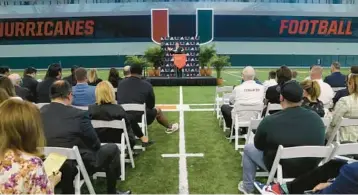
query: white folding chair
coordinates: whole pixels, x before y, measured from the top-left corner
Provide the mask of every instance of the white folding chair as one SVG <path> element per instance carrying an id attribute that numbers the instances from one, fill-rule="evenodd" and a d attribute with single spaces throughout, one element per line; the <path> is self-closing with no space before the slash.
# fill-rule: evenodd
<path id="1" fill-rule="evenodd" d="M 222 97 L 222 101 L 220 105 L 220 106 L 224 105 L 228 105 L 230 104 L 229 99 L 232 93 L 224 93 Z M 222 125 L 223 129 L 223 133 L 224 132 L 228 129 L 230 129 L 226 127 L 226 123 L 224 119 L 220 108 L 219 115 L 219 124 Z"/>
<path id="2" fill-rule="evenodd" d="M 88 110 L 88 106 L 72 106 L 72 107 L 82 110 Z"/>
<path id="3" fill-rule="evenodd" d="M 335 87 L 331 89 L 335 92 L 333 93 L 335 93 L 339 91 L 339 90 L 346 89 L 346 87 Z"/>
<path id="4" fill-rule="evenodd" d="M 282 106 L 279 104 L 274 104 L 268 103 L 266 111 L 265 116 L 268 116 L 269 115 L 269 111 L 277 111 L 282 110 Z"/>
<path id="5" fill-rule="evenodd" d="M 149 138 L 148 131 L 147 123 L 146 112 L 146 107 L 145 103 L 143 104 L 121 104 L 121 105 L 126 112 L 131 111 L 143 112 L 141 120 L 138 124 L 140 127 L 143 133 L 143 135 Z M 145 147 L 135 145 L 134 149 L 143 149 L 141 150 L 145 151 Z"/>
<path id="6" fill-rule="evenodd" d="M 44 154 L 46 158 L 50 153 L 54 153 L 62 155 L 67 157 L 67 160 L 76 160 L 77 164 L 76 169 L 77 167 L 78 173 L 75 177 L 74 181 L 75 194 L 81 194 L 81 186 L 85 183 L 88 189 L 90 194 L 95 194 L 95 192 L 86 169 L 83 162 L 77 146 L 72 147 L 74 148 L 51 147 L 44 147 Z M 83 180 L 81 180 L 81 173 L 83 177 Z"/>
<path id="7" fill-rule="evenodd" d="M 214 113 L 216 113 L 216 114 L 217 119 L 219 119 L 220 113 L 220 106 L 222 105 L 223 101 L 223 97 L 224 93 L 231 93 L 233 91 L 233 87 L 231 86 L 221 86 L 223 87 L 218 86 L 216 87 L 215 98 L 214 109 Z"/>
<path id="8" fill-rule="evenodd" d="M 232 137 L 234 137 L 235 141 L 235 150 L 243 149 L 244 147 L 244 145 L 240 145 L 239 142 L 240 137 L 242 139 L 246 139 L 246 135 L 239 135 L 239 129 L 243 127 L 247 127 L 247 129 L 250 125 L 250 120 L 248 121 L 238 121 L 240 120 L 238 114 L 238 112 L 250 112 L 250 114 L 257 115 L 250 119 L 257 119 L 261 118 L 262 113 L 264 105 L 263 104 L 260 104 L 256 105 L 235 105 L 233 111 L 234 109 L 234 114 L 233 121 L 231 129 L 230 142 Z M 233 135 L 235 131 L 235 136 L 233 136 Z"/>
<path id="9" fill-rule="evenodd" d="M 40 109 L 44 106 L 50 104 L 48 103 L 36 103 L 38 104 L 34 104 Z"/>
<path id="10" fill-rule="evenodd" d="M 284 148 L 281 144 L 278 148 L 272 167 L 270 171 L 269 176 L 267 181 L 267 185 L 273 182 L 274 181 L 274 177 L 277 171 L 277 182 L 282 183 L 293 180 L 293 178 L 283 178 L 283 174 L 282 167 L 280 163 L 280 160 L 297 158 L 322 158 L 323 163 L 324 162 L 328 161 L 333 151 L 333 145 L 327 146 L 308 146 L 288 147 Z"/>
<path id="11" fill-rule="evenodd" d="M 111 128 L 116 129 L 124 131 L 123 132 L 121 136 L 121 142 L 116 144 L 121 152 L 120 156 L 121 162 L 121 180 L 124 181 L 125 179 L 125 162 L 130 162 L 132 166 L 132 168 L 135 168 L 135 166 L 132 149 L 131 150 L 128 133 L 124 119 L 120 120 L 105 121 L 101 120 L 91 120 L 92 126 L 95 128 Z M 126 148 L 128 151 L 129 158 L 127 161 L 125 158 L 126 152 Z M 103 176 L 103 173 L 96 173 L 93 178 L 96 178 L 96 176 Z"/>
<path id="12" fill-rule="evenodd" d="M 357 160 L 347 157 L 343 157 L 346 155 L 358 155 L 358 143 L 350 143 L 344 144 L 337 143 L 333 144 L 335 145 L 334 149 L 330 158 L 331 159 L 335 159 L 333 158 L 339 159 L 346 160 L 349 162 L 347 163 L 357 162 Z"/>
<path id="13" fill-rule="evenodd" d="M 340 139 L 339 130 L 341 127 L 356 126 L 358 126 L 358 119 L 343 118 L 343 116 L 339 123 L 333 128 L 333 129 L 332 133 L 329 138 L 327 144 L 328 145 L 332 144 L 335 138 L 337 140 L 334 142 L 340 143 Z"/>

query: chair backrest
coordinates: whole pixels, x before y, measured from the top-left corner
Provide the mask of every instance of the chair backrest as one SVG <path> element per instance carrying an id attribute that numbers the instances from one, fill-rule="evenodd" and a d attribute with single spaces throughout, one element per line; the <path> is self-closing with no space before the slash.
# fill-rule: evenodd
<path id="1" fill-rule="evenodd" d="M 252 119 L 250 122 L 249 129 L 248 127 L 247 137 L 245 141 L 245 145 L 249 144 L 254 142 L 254 134 L 253 130 L 257 130 L 258 127 L 262 120 L 263 119 Z"/>
<path id="2" fill-rule="evenodd" d="M 265 116 L 269 115 L 269 111 L 275 111 L 282 110 L 283 109 L 281 105 L 279 104 L 274 104 L 268 103 L 267 109 L 265 115 Z"/>
<path id="3" fill-rule="evenodd" d="M 331 156 L 330 159 L 334 158 L 335 156 L 346 155 L 358 155 L 358 143 L 349 143 L 345 144 L 335 143 L 334 151 L 333 151 Z"/>
<path id="4" fill-rule="evenodd" d="M 223 87 L 217 86 L 216 89 L 216 94 L 223 93 L 227 92 L 230 93 L 233 91 L 233 86 L 221 86 Z"/>
<path id="5" fill-rule="evenodd" d="M 331 89 L 335 92 L 336 92 L 340 90 L 345 89 L 345 87 L 335 87 Z"/>
<path id="6" fill-rule="evenodd" d="M 340 142 L 339 138 L 339 134 L 338 132 L 341 127 L 356 126 L 358 126 L 358 119 L 344 118 L 342 117 L 341 119 L 335 127 L 334 127 L 332 132 L 328 140 L 327 145 L 333 144 L 332 143 L 335 137 L 338 143 Z"/>
<path id="7" fill-rule="evenodd" d="M 146 105 L 144 104 L 121 104 L 121 105 L 125 111 L 138 111 L 145 112 L 146 110 Z"/>
<path id="8" fill-rule="evenodd" d="M 48 103 L 36 103 L 38 104 L 34 104 L 40 109 L 44 106 L 50 104 Z"/>
<path id="9" fill-rule="evenodd" d="M 72 107 L 83 110 L 88 110 L 88 106 L 72 106 Z"/>
<path id="10" fill-rule="evenodd" d="M 68 160 L 76 160 L 78 169 L 80 174 L 82 174 L 83 177 L 89 192 L 91 193 L 89 194 L 95 194 L 95 191 L 90 180 L 89 176 L 84 164 L 78 148 L 77 146 L 72 147 L 74 148 L 70 148 L 52 147 L 44 147 L 44 154 L 46 157 L 51 153 L 55 153 L 66 156 Z"/>
<path id="11" fill-rule="evenodd" d="M 230 102 L 230 96 L 233 94 L 231 93 L 224 93 L 222 97 L 222 103 L 225 104 L 229 104 Z"/>
<path id="12" fill-rule="evenodd" d="M 262 112 L 263 108 L 264 108 L 264 104 L 249 105 L 239 104 L 235 104 L 234 106 L 234 110 L 239 112 L 244 111 L 255 111 Z"/>
<path id="13" fill-rule="evenodd" d="M 120 129 L 124 129 L 126 126 L 124 119 L 120 120 L 105 121 L 101 120 L 91 120 L 92 126 L 95 128 L 107 128 Z"/>
<path id="14" fill-rule="evenodd" d="M 284 148 L 281 144 L 278 148 L 269 176 L 268 181 L 267 179 L 267 184 L 270 184 L 273 180 L 275 175 L 279 167 L 281 170 L 280 161 L 280 160 L 284 159 L 303 158 L 321 158 L 325 159 L 322 161 L 327 161 L 330 157 L 333 151 L 333 145 L 325 146 L 308 146 L 288 147 Z"/>

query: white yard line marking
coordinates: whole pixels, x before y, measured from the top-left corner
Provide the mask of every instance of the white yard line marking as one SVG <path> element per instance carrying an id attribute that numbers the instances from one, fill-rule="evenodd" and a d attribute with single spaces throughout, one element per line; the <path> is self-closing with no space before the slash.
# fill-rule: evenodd
<path id="1" fill-rule="evenodd" d="M 162 154 L 162 157 L 165 158 L 174 158 L 183 157 L 181 156 L 186 157 L 204 157 L 204 154 L 202 153 L 194 153 L 180 154 L 176 153 L 178 154 Z"/>
<path id="2" fill-rule="evenodd" d="M 223 71 L 222 73 L 224 73 L 234 77 L 240 78 L 241 80 L 242 77 L 238 75 L 235 75 L 235 74 Z"/>
<path id="3" fill-rule="evenodd" d="M 180 118 L 179 123 L 179 154 L 181 155 L 179 158 L 179 194 L 189 194 L 188 174 L 187 169 L 187 161 L 185 156 L 184 156 L 186 153 L 184 125 L 184 119 L 183 100 L 183 89 L 181 85 L 179 89 L 180 91 L 179 98 L 180 102 L 179 109 L 179 114 Z"/>

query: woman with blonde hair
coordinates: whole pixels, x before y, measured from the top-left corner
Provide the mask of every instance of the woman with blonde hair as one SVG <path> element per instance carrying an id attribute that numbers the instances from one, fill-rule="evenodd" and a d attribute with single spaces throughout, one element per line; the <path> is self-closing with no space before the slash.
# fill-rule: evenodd
<path id="1" fill-rule="evenodd" d="M 24 101 L 14 99 L 10 99 L 0 104 L 0 166 L 0 194 L 54 194 L 54 186 L 61 180 L 61 173 L 56 173 L 48 177 L 45 172 L 43 163 L 41 159 L 42 155 L 40 148 L 45 147 L 45 140 L 42 127 L 40 112 L 34 104 Z"/>
<path id="2" fill-rule="evenodd" d="M 307 80 L 305 80 L 300 83 L 300 84 L 304 91 L 304 96 L 302 106 L 315 112 L 321 117 L 324 117 L 325 115 L 324 105 L 323 104 L 318 98 L 320 95 L 321 94 L 320 87 L 317 81 Z"/>
<path id="3" fill-rule="evenodd" d="M 101 81 L 97 86 L 95 91 L 96 101 L 96 105 L 89 105 L 89 112 L 92 117 L 92 119 L 97 120 L 108 120 L 106 121 L 115 120 L 120 120 L 125 119 L 128 133 L 130 137 L 131 145 L 134 146 L 135 139 L 133 133 L 140 138 L 143 144 L 141 144 L 145 147 L 151 144 L 153 142 L 148 141 L 148 138 L 144 136 L 142 132 L 133 132 L 131 127 L 135 122 L 135 120 L 131 120 L 124 109 L 120 105 L 116 104 L 115 95 L 112 84 L 107 81 Z M 108 143 L 120 143 L 121 132 L 116 129 L 102 128 L 100 129 L 96 129 L 99 138 L 101 142 Z"/>
<path id="4" fill-rule="evenodd" d="M 358 74 L 352 73 L 348 75 L 348 90 L 350 95 L 345 97 L 340 98 L 335 107 L 333 114 L 332 120 L 329 128 L 327 132 L 327 137 L 328 139 L 331 135 L 332 137 L 332 132 L 335 126 L 339 124 L 342 117 L 347 118 L 358 118 Z M 349 126 L 345 127 L 341 127 L 338 132 L 340 137 L 340 142 L 357 142 L 358 140 L 358 126 Z"/>
<path id="5" fill-rule="evenodd" d="M 12 98 L 22 100 L 22 98 L 21 98 L 16 95 L 15 88 L 11 80 L 7 77 L 0 77 L 0 88 L 6 91 L 6 92 L 10 98 Z"/>
<path id="6" fill-rule="evenodd" d="M 97 69 L 93 68 L 91 68 L 88 75 L 88 84 L 92 86 L 98 86 L 96 85 L 102 81 L 102 79 L 98 78 Z"/>

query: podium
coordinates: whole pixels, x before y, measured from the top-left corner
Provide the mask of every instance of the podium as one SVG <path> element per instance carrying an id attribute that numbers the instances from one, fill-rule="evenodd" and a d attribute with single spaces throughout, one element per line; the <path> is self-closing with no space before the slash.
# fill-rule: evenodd
<path id="1" fill-rule="evenodd" d="M 176 77 L 182 77 L 182 69 L 186 66 L 187 60 L 187 54 L 174 54 L 173 57 L 174 64 L 176 67 Z"/>

